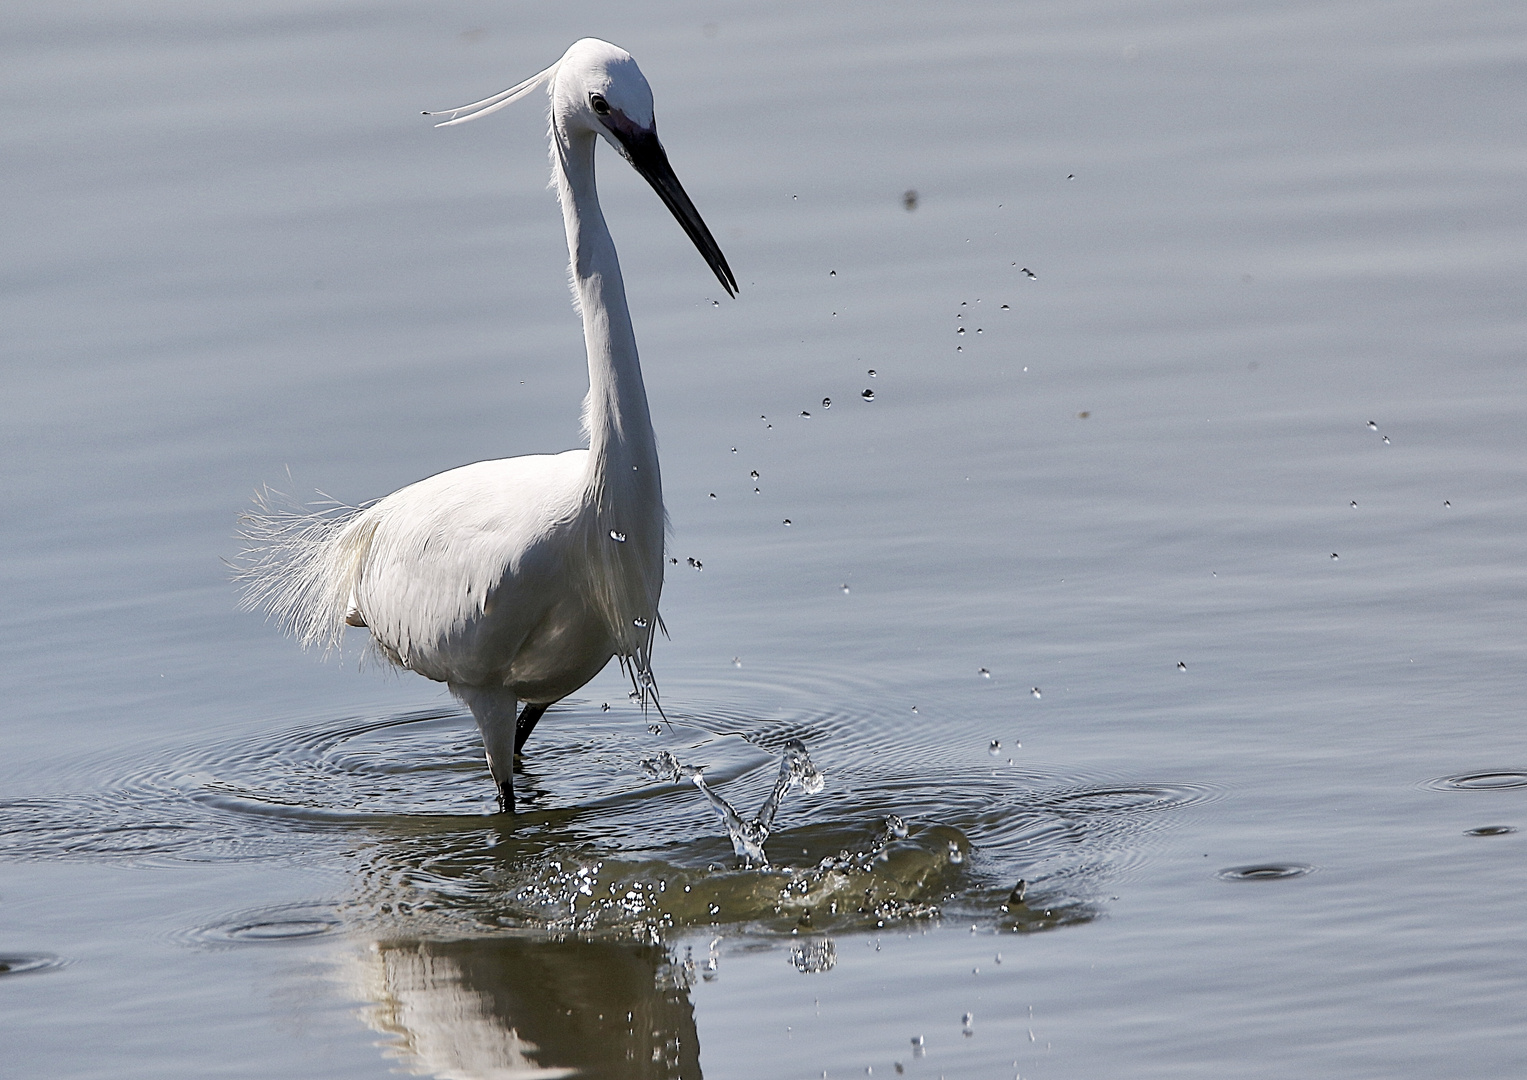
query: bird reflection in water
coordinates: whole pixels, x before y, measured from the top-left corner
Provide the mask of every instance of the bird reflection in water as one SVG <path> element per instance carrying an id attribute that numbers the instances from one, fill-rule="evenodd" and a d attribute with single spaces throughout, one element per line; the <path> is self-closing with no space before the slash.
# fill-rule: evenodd
<path id="1" fill-rule="evenodd" d="M 455 1080 L 501 1080 L 581 1075 L 605 1078 L 700 1078 L 699 1047 L 687 973 L 662 946 L 579 940 L 491 938 L 447 941 L 409 940 L 375 942 L 368 955 L 358 957 L 357 989 L 371 1004 L 363 1013 L 368 1026 L 391 1037 L 390 1053 L 411 1073 Z"/>

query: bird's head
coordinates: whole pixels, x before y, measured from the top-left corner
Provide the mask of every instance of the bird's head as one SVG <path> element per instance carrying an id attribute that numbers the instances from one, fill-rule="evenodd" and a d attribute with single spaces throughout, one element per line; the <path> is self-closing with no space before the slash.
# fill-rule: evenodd
<path id="1" fill-rule="evenodd" d="M 624 155 L 628 153 L 625 143 L 641 133 L 656 134 L 652 94 L 649 84 L 633 58 L 623 49 L 598 39 L 586 38 L 573 44 L 558 63 L 550 90 L 554 123 L 568 129 L 579 127 L 604 137 Z"/>
<path id="2" fill-rule="evenodd" d="M 576 41 L 556 64 L 528 80 L 490 98 L 449 112 L 441 127 L 465 122 L 501 108 L 545 83 L 551 96 L 551 116 L 555 135 L 565 140 L 578 133 L 598 135 L 611 144 L 653 188 L 696 246 L 729 295 L 735 295 L 738 286 L 725 257 L 675 175 L 657 135 L 651 88 L 634 59 L 624 50 L 600 39 L 587 38 Z"/>

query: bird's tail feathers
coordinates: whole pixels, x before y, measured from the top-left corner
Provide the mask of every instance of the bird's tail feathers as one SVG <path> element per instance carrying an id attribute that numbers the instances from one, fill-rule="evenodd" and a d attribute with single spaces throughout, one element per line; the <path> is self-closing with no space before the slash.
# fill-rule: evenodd
<path id="1" fill-rule="evenodd" d="M 324 496 L 320 502 L 300 506 L 288 495 L 266 487 L 256 492 L 253 509 L 240 516 L 238 537 L 246 544 L 232 564 L 234 577 L 244 591 L 240 606 L 246 609 L 262 608 L 305 647 L 321 646 L 327 651 L 339 645 L 351 606 L 354 581 L 371 542 L 375 524 L 364 515 L 367 508 L 345 505 Z"/>

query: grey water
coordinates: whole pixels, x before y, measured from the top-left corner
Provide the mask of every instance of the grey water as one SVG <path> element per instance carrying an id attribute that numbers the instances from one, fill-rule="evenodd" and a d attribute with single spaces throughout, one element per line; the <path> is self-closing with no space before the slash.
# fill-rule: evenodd
<path id="1" fill-rule="evenodd" d="M 681 1076 L 740 1077 L 1504 1077 L 1527 1055 L 1526 372 L 1527 10 L 1506 2 L 558 4 L 316 2 L 43 4 L 19 0 L 0 13 L 0 170 L 9 209 L 0 218 L 0 1025 L 6 1074 L 57 1077 Z M 357 503 L 470 460 L 574 447 L 586 378 L 537 103 L 444 131 L 418 114 L 481 98 L 538 71 L 584 34 L 626 46 L 651 80 L 669 157 L 740 278 L 729 301 L 641 179 L 605 154 L 600 193 L 623 260 L 674 526 L 655 668 L 668 724 L 642 711 L 614 669 L 545 716 L 516 781 L 525 813 L 499 818 L 472 720 L 436 685 L 344 656 L 311 656 L 235 604 L 235 518 L 259 486 Z M 640 762 L 671 754 L 744 817 L 771 794 L 793 739 L 827 781 L 779 801 L 760 866 L 747 868 L 702 792 L 644 774 Z"/>

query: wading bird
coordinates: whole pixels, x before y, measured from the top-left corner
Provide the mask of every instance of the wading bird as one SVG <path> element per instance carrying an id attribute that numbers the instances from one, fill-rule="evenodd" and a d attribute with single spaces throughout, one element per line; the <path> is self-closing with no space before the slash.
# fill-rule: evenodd
<path id="1" fill-rule="evenodd" d="M 656 446 L 618 259 L 597 199 L 594 164 L 596 143 L 605 139 L 648 181 L 699 250 L 730 296 L 738 287 L 722 253 L 673 172 L 656 132 L 650 87 L 630 54 L 607 42 L 580 39 L 553 66 L 500 94 L 444 114 L 444 127 L 487 115 L 545 85 L 549 92 L 552 172 L 565 223 L 575 301 L 583 322 L 590 386 L 583 416 L 589 447 L 556 454 L 483 461 L 420 480 L 366 507 L 321 514 L 261 512 L 245 516 L 243 536 L 249 543 L 238 571 L 249 607 L 264 606 L 305 644 L 336 643 L 347 626 L 368 628 L 375 647 L 392 663 L 446 684 L 475 716 L 504 811 L 514 812 L 513 759 L 548 706 L 583 686 L 615 655 L 644 702 L 655 693 L 650 664 L 662 583 L 665 519 Z"/>

